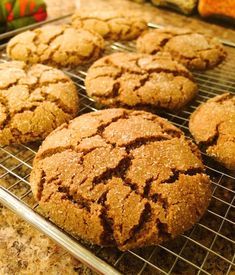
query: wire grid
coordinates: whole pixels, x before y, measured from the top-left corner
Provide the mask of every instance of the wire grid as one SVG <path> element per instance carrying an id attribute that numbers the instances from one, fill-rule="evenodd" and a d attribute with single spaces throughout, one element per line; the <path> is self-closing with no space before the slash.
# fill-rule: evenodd
<path id="1" fill-rule="evenodd" d="M 114 248 L 105 248 L 82 244 L 89 250 L 97 256 L 105 261 L 108 265 L 114 266 L 119 272 L 126 274 L 224 274 L 232 274 L 235 270 L 234 259 L 235 261 L 235 218 L 235 192 L 234 188 L 235 184 L 235 174 L 220 166 L 212 160 L 203 152 L 202 152 L 207 171 L 211 178 L 213 185 L 213 192 L 211 204 L 202 219 L 193 228 L 177 238 L 165 244 L 156 246 L 139 249 L 132 251 L 122 252 Z M 40 213 L 40 209 L 34 200 L 30 189 L 29 178 L 32 167 L 32 161 L 38 149 L 39 143 L 34 143 L 25 145 L 15 145 L 0 147 L 0 184 L 16 196 L 24 203 L 36 211 Z M 235 94 L 235 49 L 227 47 L 228 57 L 226 61 L 215 69 L 204 72 L 195 72 L 194 75 L 199 87 L 199 94 L 188 106 L 179 112 L 175 113 L 162 112 L 161 115 L 169 120 L 184 131 L 186 135 L 190 137 L 188 129 L 188 122 L 190 114 L 195 110 L 198 105 L 212 97 L 227 91 Z M 72 70 L 64 70 L 74 80 L 80 97 L 80 114 L 97 110 L 96 103 L 86 95 L 84 84 L 84 80 L 87 68 L 83 67 Z M 107 46 L 106 54 L 117 51 L 134 51 L 133 44 L 114 43 Z M 3 52 L 0 62 L 4 62 L 8 59 Z"/>

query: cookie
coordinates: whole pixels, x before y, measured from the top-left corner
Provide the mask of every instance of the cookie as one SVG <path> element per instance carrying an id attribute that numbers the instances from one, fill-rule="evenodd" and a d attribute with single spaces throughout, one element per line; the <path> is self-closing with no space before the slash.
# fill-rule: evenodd
<path id="1" fill-rule="evenodd" d="M 105 246 L 115 246 L 123 250 L 158 244 L 162 242 L 175 237 L 191 227 L 205 212 L 211 197 L 211 186 L 209 178 L 204 172 L 204 168 L 200 158 L 200 154 L 196 146 L 187 140 L 182 132 L 167 121 L 157 116 L 147 112 L 122 109 L 108 109 L 82 115 L 55 130 L 46 138 L 35 157 L 30 180 L 33 194 L 47 217 L 51 218 L 58 225 L 68 232 L 94 244 Z"/>
<path id="2" fill-rule="evenodd" d="M 182 0 L 151 0 L 152 3 L 157 6 L 170 8 L 188 15 L 193 13 L 197 5 L 197 0 L 186 0 L 188 1 Z"/>
<path id="3" fill-rule="evenodd" d="M 160 51 L 164 51 L 170 53 L 173 59 L 178 61 L 190 69 L 195 69 L 202 70 L 212 68 L 214 67 L 224 60 L 226 56 L 225 50 L 221 43 L 217 39 L 208 36 L 185 29 L 171 28 L 166 28 L 162 29 L 157 29 L 146 32 L 138 38 L 137 43 L 137 51 L 142 53 L 155 54 Z"/>
<path id="4" fill-rule="evenodd" d="M 157 55 L 153 56 L 149 55 L 132 53 L 116 53 L 103 57 L 97 61 L 89 68 L 85 82 L 87 94 L 98 102 L 107 106 L 116 107 L 122 106 L 125 107 L 156 107 L 170 110 L 179 109 L 190 101 L 197 94 L 197 86 L 193 80 L 191 73 L 183 66 L 175 61 L 171 60 L 168 55 Z"/>
<path id="5" fill-rule="evenodd" d="M 67 26 L 56 26 L 51 25 L 33 30 L 30 30 L 17 35 L 8 42 L 7 49 L 7 53 L 9 57 L 15 60 L 20 60 L 29 63 L 40 63 L 60 67 L 68 66 L 72 67 L 92 61 L 93 61 L 99 57 L 104 47 L 104 39 L 97 33 L 82 29 L 77 29 Z"/>
<path id="6" fill-rule="evenodd" d="M 138 37 L 143 31 L 147 29 L 147 25 L 146 21 L 139 16 L 133 15 L 125 13 L 118 11 L 104 10 L 102 11 L 79 11 L 75 13 L 72 17 L 71 22 L 72 26 L 76 28 L 84 28 L 88 30 L 92 30 L 98 33 L 106 39 L 117 40 L 132 40 Z"/>
<path id="7" fill-rule="evenodd" d="M 30 66 L 19 60 L 0 64 L 0 145 L 7 145 L 13 143 L 24 143 L 44 139 L 50 132 L 63 123 L 68 121 L 76 116 L 78 111 L 78 95 L 74 84 L 62 71 L 40 64 Z"/>
<path id="8" fill-rule="evenodd" d="M 189 126 L 190 131 L 197 143 L 204 145 L 206 149 L 207 154 L 216 160 L 229 169 L 235 170 L 235 95 L 227 93 L 217 96 L 200 105 L 196 110 L 190 117 Z"/>

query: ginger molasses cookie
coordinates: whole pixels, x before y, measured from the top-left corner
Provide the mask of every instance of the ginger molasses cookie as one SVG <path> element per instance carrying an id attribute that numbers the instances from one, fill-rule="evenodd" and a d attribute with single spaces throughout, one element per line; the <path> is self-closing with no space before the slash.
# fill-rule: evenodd
<path id="1" fill-rule="evenodd" d="M 41 63 L 59 67 L 64 66 L 62 67 L 68 66 L 72 67 L 92 61 L 98 58 L 101 54 L 104 44 L 103 38 L 97 33 L 82 29 L 77 29 L 63 25 L 57 26 L 49 25 L 33 30 L 27 31 L 17 35 L 11 39 L 7 46 L 7 52 L 8 56 L 15 60 L 20 60 L 29 63 Z"/>
<path id="2" fill-rule="evenodd" d="M 196 110 L 190 117 L 189 126 L 190 131 L 195 139 L 197 143 L 204 145 L 208 154 L 223 165 L 229 169 L 235 170 L 235 95 L 225 93 L 217 96 L 200 105 Z"/>
<path id="3" fill-rule="evenodd" d="M 85 82 L 88 95 L 95 99 L 99 103 L 109 106 L 117 107 L 121 106 L 130 107 L 157 107 L 171 110 L 180 108 L 189 102 L 197 94 L 197 87 L 190 72 L 182 65 L 177 62 L 170 59 L 169 55 L 157 55 L 153 56 L 144 54 L 130 53 L 116 53 L 102 58 L 97 61 L 89 68 Z"/>
<path id="4" fill-rule="evenodd" d="M 44 139 L 50 132 L 63 123 L 68 121 L 77 115 L 78 107 L 78 97 L 76 89 L 73 83 L 62 71 L 43 65 L 27 65 L 19 60 L 0 64 L 0 145 L 6 145 L 12 143 L 24 143 Z"/>
<path id="5" fill-rule="evenodd" d="M 151 54 L 155 54 L 161 51 L 169 52 L 171 54 L 172 58 L 178 61 L 190 69 L 197 69 L 202 70 L 212 68 L 218 64 L 225 59 L 226 55 L 225 49 L 222 45 L 217 39 L 186 29 L 171 28 L 167 28 L 152 30 L 146 32 L 138 38 L 137 43 L 137 48 L 138 52 Z"/>
<path id="6" fill-rule="evenodd" d="M 103 10 L 101 11 L 79 11 L 75 13 L 72 17 L 72 26 L 76 28 L 84 28 L 88 30 L 92 30 L 98 33 L 106 39 L 117 40 L 132 40 L 138 37 L 143 31 L 147 29 L 147 25 L 146 21 L 139 16 L 133 15 L 126 13 L 118 11 L 110 10 Z"/>
<path id="7" fill-rule="evenodd" d="M 209 178 L 205 173 L 197 147 L 186 139 L 183 133 L 166 120 L 147 112 L 122 109 L 108 109 L 82 115 L 56 129 L 45 140 L 39 150 L 34 161 L 30 180 L 33 193 L 46 216 L 50 217 L 54 222 L 67 231 L 91 243 L 106 246 L 116 246 L 122 250 L 158 244 L 174 237 L 188 229 L 203 215 L 209 203 L 211 195 L 211 186 Z"/>

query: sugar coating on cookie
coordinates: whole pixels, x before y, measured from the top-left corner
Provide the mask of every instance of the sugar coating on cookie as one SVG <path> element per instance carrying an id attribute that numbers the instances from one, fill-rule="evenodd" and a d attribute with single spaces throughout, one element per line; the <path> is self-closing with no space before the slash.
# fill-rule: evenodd
<path id="1" fill-rule="evenodd" d="M 53 131 L 45 140 L 39 150 L 34 161 L 30 180 L 34 196 L 46 215 L 65 230 L 92 243 L 104 246 L 115 246 L 123 250 L 157 244 L 174 237 L 188 229 L 202 216 L 208 205 L 211 194 L 211 186 L 209 178 L 204 172 L 204 168 L 200 158 L 200 154 L 196 146 L 187 140 L 182 132 L 166 120 L 147 112 L 122 109 L 108 109 L 82 115 Z"/>
<path id="2" fill-rule="evenodd" d="M 7 52 L 8 56 L 15 60 L 20 60 L 29 63 L 40 63 L 60 67 L 68 66 L 72 67 L 92 61 L 98 58 L 101 54 L 102 50 L 104 47 L 104 39 L 97 33 L 82 29 L 76 29 L 69 26 L 62 25 L 58 26 L 50 25 L 33 30 L 30 30 L 17 35 L 10 40 L 7 46 Z"/>
<path id="3" fill-rule="evenodd" d="M 235 170 L 235 95 L 227 93 L 217 96 L 200 105 L 192 115 L 191 115 L 189 123 L 189 128 L 197 143 L 204 145 L 208 154 L 223 165 L 229 169 Z"/>
<path id="4" fill-rule="evenodd" d="M 46 137 L 50 132 L 63 123 L 67 122 L 76 116 L 78 111 L 78 95 L 74 84 L 62 71 L 40 64 L 30 66 L 20 61 L 13 61 L 0 64 L 0 145 L 5 145 L 13 143 L 24 143 L 32 141 L 40 140 Z"/>
<path id="5" fill-rule="evenodd" d="M 161 29 L 151 30 L 146 32 L 138 38 L 137 43 L 137 51 L 142 53 L 155 54 L 161 51 L 169 52 L 171 54 L 172 58 L 178 61 L 190 69 L 198 69 L 200 70 L 212 68 L 214 67 L 224 60 L 226 56 L 225 50 L 221 43 L 215 38 L 210 37 L 187 29 L 181 29 L 170 27 Z"/>
<path id="6" fill-rule="evenodd" d="M 78 28 L 84 28 L 88 30 L 92 30 L 98 33 L 102 36 L 107 39 L 116 40 L 132 40 L 138 37 L 143 31 L 147 29 L 147 22 L 140 16 L 134 15 L 129 12 L 127 13 L 111 10 L 104 10 L 100 11 L 79 11 L 75 13 L 72 17 L 71 22 L 73 27 Z"/>
<path id="7" fill-rule="evenodd" d="M 189 102 L 197 93 L 197 87 L 190 72 L 182 65 L 177 62 L 170 59 L 169 55 L 157 55 L 153 56 L 144 54 L 130 53 L 115 53 L 104 57 L 95 62 L 89 69 L 85 81 L 86 89 L 89 96 L 93 98 L 98 102 L 105 105 L 115 107 L 144 107 L 148 106 L 153 107 L 157 107 L 172 110 L 180 108 Z"/>

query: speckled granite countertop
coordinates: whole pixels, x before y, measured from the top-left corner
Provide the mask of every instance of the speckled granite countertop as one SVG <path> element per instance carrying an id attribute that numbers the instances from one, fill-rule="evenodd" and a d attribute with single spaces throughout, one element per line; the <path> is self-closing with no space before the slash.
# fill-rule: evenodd
<path id="1" fill-rule="evenodd" d="M 54 274 L 58 275 L 71 274 L 93 274 L 91 271 L 50 240 L 44 235 L 33 228 L 30 225 L 23 221 L 10 211 L 0 205 L 0 275 L 29 274 Z"/>
<path id="2" fill-rule="evenodd" d="M 25 274 L 69 274 L 95 274 L 77 261 L 66 252 L 51 241 L 45 236 L 34 229 L 11 212 L 0 205 L 0 275 Z M 196 18 L 192 18 L 184 16 L 165 10 L 161 10 L 154 7 L 149 3 L 142 5 L 125 0 L 81 0 L 76 3 L 71 1 L 46 0 L 49 4 L 49 17 L 57 16 L 74 11 L 75 5 L 76 4 L 86 8 L 103 8 L 108 5 L 117 8 L 130 9 L 140 14 L 149 21 L 164 25 L 185 26 L 189 27 L 195 30 L 200 30 L 225 39 L 235 42 L 235 30 L 201 21 Z"/>

